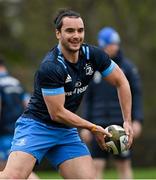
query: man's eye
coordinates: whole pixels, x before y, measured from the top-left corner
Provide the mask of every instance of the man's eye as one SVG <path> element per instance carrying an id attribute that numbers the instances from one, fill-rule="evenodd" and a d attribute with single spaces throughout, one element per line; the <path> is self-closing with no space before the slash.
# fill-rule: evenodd
<path id="1" fill-rule="evenodd" d="M 72 29 L 68 29 L 65 31 L 70 32 L 74 32 L 74 30 Z"/>
<path id="2" fill-rule="evenodd" d="M 80 32 L 80 33 L 84 31 L 83 27 L 82 29 L 79 29 L 78 32 Z"/>

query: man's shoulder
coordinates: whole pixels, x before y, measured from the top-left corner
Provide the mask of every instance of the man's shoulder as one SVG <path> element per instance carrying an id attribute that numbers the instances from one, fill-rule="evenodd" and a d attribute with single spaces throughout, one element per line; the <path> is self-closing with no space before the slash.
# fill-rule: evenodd
<path id="1" fill-rule="evenodd" d="M 57 52 L 57 48 L 55 47 L 53 48 L 49 51 L 48 52 L 44 57 L 41 63 L 42 64 L 46 63 L 45 64 L 48 62 L 55 62 L 57 58 L 58 54 Z"/>
<path id="2" fill-rule="evenodd" d="M 89 53 L 90 57 L 92 58 L 96 56 L 102 55 L 106 55 L 107 56 L 105 52 L 100 48 L 97 46 L 90 44 L 85 43 L 83 44 L 82 45 L 82 49 L 85 54 Z"/>
<path id="3" fill-rule="evenodd" d="M 59 63 L 58 55 L 56 47 L 55 47 L 49 51 L 45 56 L 40 64 L 40 68 L 38 69 L 42 70 L 55 69 L 60 69 L 62 66 L 60 62 Z"/>
<path id="4" fill-rule="evenodd" d="M 56 52 L 50 51 L 49 51 L 39 66 L 38 71 L 37 69 L 37 73 L 41 75 L 52 76 L 59 75 L 63 76 L 66 75 L 66 70 L 63 63 L 57 58 L 57 54 L 54 53 Z"/>
<path id="5" fill-rule="evenodd" d="M 100 50 L 101 51 L 99 47 L 91 44 L 83 43 L 82 46 L 82 48 L 86 47 L 84 48 L 89 48 L 90 51 L 95 51 Z"/>

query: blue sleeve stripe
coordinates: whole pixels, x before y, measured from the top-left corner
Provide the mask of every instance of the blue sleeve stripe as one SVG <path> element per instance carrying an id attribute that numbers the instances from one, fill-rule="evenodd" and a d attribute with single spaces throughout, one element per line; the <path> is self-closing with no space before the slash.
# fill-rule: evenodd
<path id="1" fill-rule="evenodd" d="M 61 88 L 47 89 L 42 88 L 41 91 L 42 89 L 42 94 L 46 96 L 52 96 L 62 94 L 64 94 L 64 87 L 59 87 Z"/>
<path id="2" fill-rule="evenodd" d="M 87 60 L 89 60 L 89 47 L 87 45 L 86 49 L 87 53 Z"/>
<path id="3" fill-rule="evenodd" d="M 112 72 L 114 68 L 116 63 L 115 62 L 111 60 L 111 64 L 110 65 L 107 69 L 102 72 L 102 77 L 105 77 L 109 75 L 110 73 L 111 75 L 111 71 Z"/>
<path id="4" fill-rule="evenodd" d="M 85 55 L 85 48 L 86 47 L 82 46 L 82 49 Z"/>
<path id="5" fill-rule="evenodd" d="M 62 63 L 62 64 L 66 70 L 68 68 L 66 66 L 60 57 L 59 56 L 57 60 L 61 63 Z"/>

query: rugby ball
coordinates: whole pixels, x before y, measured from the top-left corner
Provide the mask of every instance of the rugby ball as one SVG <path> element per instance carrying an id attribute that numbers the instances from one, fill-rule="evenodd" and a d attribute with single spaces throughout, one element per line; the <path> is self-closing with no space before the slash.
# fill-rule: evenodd
<path id="1" fill-rule="evenodd" d="M 105 137 L 105 141 L 108 147 L 108 152 L 109 152 L 116 155 L 121 153 L 127 150 L 128 137 L 125 132 L 125 131 L 121 126 L 117 125 L 111 125 L 107 127 L 106 126 L 105 130 L 113 135 L 111 136 L 113 137 Z"/>

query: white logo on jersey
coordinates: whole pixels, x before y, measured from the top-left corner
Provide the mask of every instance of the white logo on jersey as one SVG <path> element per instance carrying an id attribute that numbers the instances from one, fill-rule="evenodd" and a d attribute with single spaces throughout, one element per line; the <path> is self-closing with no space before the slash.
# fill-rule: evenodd
<path id="1" fill-rule="evenodd" d="M 72 80 L 71 76 L 68 74 L 66 79 L 65 83 L 71 82 Z"/>
<path id="2" fill-rule="evenodd" d="M 87 84 L 86 86 L 79 88 L 75 88 L 74 91 L 65 92 L 66 97 L 67 96 L 71 96 L 75 94 L 80 94 L 86 91 L 86 90 L 88 86 Z"/>
<path id="3" fill-rule="evenodd" d="M 90 64 L 86 64 L 85 68 L 86 70 L 86 75 L 92 75 L 94 73 L 93 69 Z"/>
<path id="4" fill-rule="evenodd" d="M 26 139 L 24 138 L 18 140 L 17 141 L 15 144 L 17 146 L 22 146 L 26 145 Z"/>
<path id="5" fill-rule="evenodd" d="M 79 87 L 83 84 L 79 81 L 78 81 L 75 83 L 75 87 Z"/>

